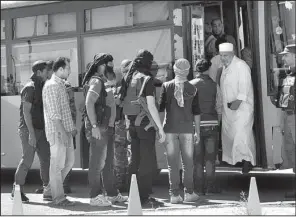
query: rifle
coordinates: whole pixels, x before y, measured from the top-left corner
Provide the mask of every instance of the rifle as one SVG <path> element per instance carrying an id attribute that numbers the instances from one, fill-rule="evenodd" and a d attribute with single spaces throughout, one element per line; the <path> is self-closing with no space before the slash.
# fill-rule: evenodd
<path id="1" fill-rule="evenodd" d="M 130 102 L 135 105 L 140 105 L 141 107 L 141 111 L 137 116 L 135 122 L 135 126 L 140 126 L 141 123 L 144 117 L 147 116 L 149 120 L 149 124 L 144 128 L 147 132 L 148 130 L 148 129 L 152 127 L 157 131 L 158 131 L 158 128 L 149 111 L 146 100 L 145 98 L 141 96 L 144 89 L 144 87 L 149 78 L 150 77 L 146 76 L 142 85 L 140 92 L 138 96 L 138 99 Z"/>

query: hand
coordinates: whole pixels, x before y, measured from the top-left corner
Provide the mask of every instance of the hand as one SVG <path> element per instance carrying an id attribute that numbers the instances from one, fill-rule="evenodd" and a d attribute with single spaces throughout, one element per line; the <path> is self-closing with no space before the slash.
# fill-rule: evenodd
<path id="1" fill-rule="evenodd" d="M 197 145 L 200 141 L 200 133 L 195 133 L 194 138 L 194 143 Z"/>
<path id="2" fill-rule="evenodd" d="M 232 102 L 231 103 L 230 109 L 233 110 L 237 110 L 239 107 L 241 103 L 241 100 L 236 100 Z"/>
<path id="3" fill-rule="evenodd" d="M 165 141 L 166 137 L 165 133 L 164 132 L 162 128 L 161 131 L 160 129 L 158 133 L 159 135 L 159 142 L 162 143 Z"/>
<path id="4" fill-rule="evenodd" d="M 75 137 L 77 134 L 77 129 L 75 129 L 71 131 L 72 136 Z"/>
<path id="5" fill-rule="evenodd" d="M 36 143 L 37 143 L 35 135 L 35 132 L 29 132 L 29 144 L 34 147 L 36 147 Z"/>
<path id="6" fill-rule="evenodd" d="M 101 137 L 101 133 L 99 128 L 97 126 L 96 128 L 92 128 L 92 137 L 96 138 L 94 139 L 99 139 L 100 141 Z"/>

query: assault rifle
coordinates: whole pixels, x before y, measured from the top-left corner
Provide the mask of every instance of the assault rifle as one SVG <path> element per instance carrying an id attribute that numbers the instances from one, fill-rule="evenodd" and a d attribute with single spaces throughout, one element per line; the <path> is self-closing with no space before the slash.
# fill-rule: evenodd
<path id="1" fill-rule="evenodd" d="M 158 131 L 158 128 L 149 111 L 146 100 L 144 97 L 140 96 L 139 97 L 136 101 L 131 101 L 132 104 L 136 105 L 140 105 L 141 107 L 141 111 L 137 116 L 135 122 L 135 126 L 140 126 L 141 123 L 144 117 L 147 116 L 149 120 L 149 124 L 144 128 L 147 132 L 148 130 L 148 129 L 152 127 L 157 131 Z"/>

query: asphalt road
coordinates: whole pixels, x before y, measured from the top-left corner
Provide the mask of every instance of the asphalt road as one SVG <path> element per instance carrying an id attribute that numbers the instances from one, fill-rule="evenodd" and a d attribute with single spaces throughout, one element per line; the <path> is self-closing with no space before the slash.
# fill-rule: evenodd
<path id="1" fill-rule="evenodd" d="M 217 172 L 217 176 L 223 193 L 211 196 L 202 196 L 198 202 L 194 203 L 186 203 L 175 205 L 169 204 L 168 185 L 168 175 L 166 171 L 161 173 L 155 180 L 153 190 L 153 196 L 164 202 L 166 206 L 159 208 L 153 207 L 143 207 L 143 213 L 149 215 L 154 215 L 158 214 L 163 215 L 185 214 L 190 215 L 211 215 L 219 213 L 219 215 L 236 215 L 245 214 L 245 207 L 241 197 L 241 192 L 248 193 L 251 176 L 255 175 L 261 204 L 264 210 L 264 214 L 279 214 L 291 215 L 295 214 L 295 198 L 285 199 L 285 193 L 292 190 L 292 188 L 295 183 L 295 177 L 288 169 L 286 173 L 256 173 L 247 175 L 243 175 L 238 172 L 224 171 Z M 91 207 L 89 203 L 87 183 L 87 171 L 74 171 L 70 181 L 73 193 L 68 195 L 70 200 L 76 201 L 76 207 L 62 208 L 53 207 L 42 200 L 42 195 L 34 193 L 35 189 L 39 187 L 41 183 L 38 171 L 30 171 L 28 175 L 25 191 L 30 200 L 29 204 L 23 204 L 24 215 L 103 215 L 108 214 L 115 215 L 126 214 L 128 204 L 119 204 L 107 208 Z M 10 193 L 12 188 L 13 176 L 13 171 L 1 171 L 1 215 L 11 215 L 13 202 L 10 198 Z"/>

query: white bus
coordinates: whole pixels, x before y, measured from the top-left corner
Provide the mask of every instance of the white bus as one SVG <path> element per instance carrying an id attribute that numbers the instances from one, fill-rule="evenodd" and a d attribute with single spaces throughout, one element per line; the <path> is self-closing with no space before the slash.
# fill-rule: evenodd
<path id="1" fill-rule="evenodd" d="M 280 164 L 285 164 L 285 154 L 282 150 L 284 141 L 282 132 L 283 112 L 275 106 L 274 99 L 276 88 L 272 69 L 281 67 L 281 62 L 277 55 L 288 44 L 295 43 L 295 1 L 289 1 L 151 1 L 38 1 L 34 2 L 26 1 L 17 2 L 1 1 L 1 168 L 16 168 L 21 158 L 21 143 L 17 132 L 19 119 L 20 96 L 19 92 L 31 74 L 31 64 L 38 59 L 52 60 L 60 56 L 65 56 L 71 58 L 71 67 L 72 73 L 69 79 L 72 85 L 76 88 L 75 97 L 78 114 L 77 119 L 77 129 L 81 128 L 81 113 L 79 109 L 83 101 L 83 94 L 78 90 L 81 85 L 81 76 L 87 65 L 96 53 L 103 52 L 113 54 L 116 71 L 122 59 L 133 59 L 139 49 L 145 48 L 152 52 L 156 61 L 160 66 L 157 77 L 165 81 L 173 78 L 171 70 L 173 62 L 180 57 L 188 58 L 193 67 L 197 57 L 205 55 L 205 27 L 210 24 L 213 18 L 220 17 L 224 25 L 225 32 L 235 38 L 237 46 L 237 55 L 241 57 L 241 50 L 247 48 L 251 50 L 253 63 L 252 74 L 255 96 L 255 113 L 254 130 L 256 141 L 257 167 L 267 170 L 274 169 Z M 157 157 L 159 169 L 167 168 L 164 146 L 156 143 Z M 81 158 L 82 154 L 78 134 L 76 139 L 77 147 L 75 154 L 76 159 L 74 168 L 82 168 Z M 35 158 L 32 168 L 39 168 L 38 156 Z M 189 74 L 192 79 L 194 69 Z"/>

